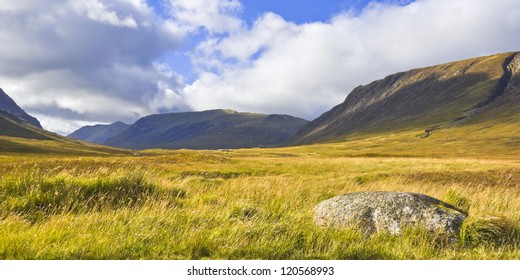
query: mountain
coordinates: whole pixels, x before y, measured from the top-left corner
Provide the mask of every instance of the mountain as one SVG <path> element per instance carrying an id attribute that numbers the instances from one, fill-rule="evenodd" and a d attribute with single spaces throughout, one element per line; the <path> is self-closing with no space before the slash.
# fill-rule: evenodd
<path id="1" fill-rule="evenodd" d="M 0 136 L 5 136 L 23 138 L 30 139 L 47 140 L 52 139 L 46 135 L 42 130 L 29 124 L 25 121 L 5 111 L 0 110 Z"/>
<path id="2" fill-rule="evenodd" d="M 240 113 L 230 110 L 211 110 L 209 111 L 161 114 L 153 115 L 141 118 L 134 124 L 117 135 L 107 140 L 104 144 L 117 147 L 137 149 L 162 148 L 167 149 L 211 149 L 230 148 L 267 147 L 278 146 L 293 136 L 303 126 L 309 121 L 286 115 L 270 115 L 247 113 Z"/>
<path id="3" fill-rule="evenodd" d="M 131 152 L 123 150 L 89 143 L 64 137 L 54 133 L 46 131 L 31 124 L 5 111 L 0 110 L 0 154 L 7 153 L 27 153 L 62 154 L 100 155 L 124 154 L 128 154 Z"/>
<path id="4" fill-rule="evenodd" d="M 0 110 L 1 110 L 5 111 L 14 116 L 23 120 L 24 120 L 37 127 L 42 128 L 42 127 L 38 120 L 28 114 L 15 103 L 13 99 L 11 99 L 0 87 Z"/>
<path id="5" fill-rule="evenodd" d="M 79 129 L 68 135 L 68 136 L 73 138 L 91 142 L 102 144 L 107 140 L 112 137 L 118 134 L 129 127 L 131 125 L 120 122 L 115 122 L 109 125 L 102 125 L 100 124 L 92 126 L 86 126 Z"/>
<path id="6" fill-rule="evenodd" d="M 357 87 L 348 95 L 343 103 L 338 105 L 303 127 L 289 143 L 293 145 L 321 142 L 340 141 L 358 135 L 369 135 L 410 130 L 421 130 L 426 132 L 423 137 L 427 137 L 436 130 L 467 126 L 484 122 L 488 127 L 508 123 L 515 126 L 520 119 L 520 53 L 512 52 L 465 60 L 394 74 L 366 85 Z"/>

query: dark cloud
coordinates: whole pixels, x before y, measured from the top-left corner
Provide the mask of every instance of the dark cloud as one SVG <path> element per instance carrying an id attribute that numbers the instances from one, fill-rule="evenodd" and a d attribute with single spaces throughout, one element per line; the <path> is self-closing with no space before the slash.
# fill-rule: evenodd
<path id="1" fill-rule="evenodd" d="M 182 77 L 171 72 L 174 65 L 160 65 L 160 56 L 178 49 L 186 33 L 173 22 L 159 18 L 143 1 L 111 1 L 91 0 L 85 1 L 21 0 L 0 8 L 0 84 L 28 111 L 51 118 L 82 121 L 98 121 L 102 119 L 106 122 L 118 120 L 130 121 L 135 118 L 165 108 L 173 110 L 187 107 L 182 104 L 166 103 L 158 104 L 156 100 L 174 101 L 166 96 L 177 91 L 182 85 Z M 67 133 L 57 127 L 47 126 L 47 128 Z"/>

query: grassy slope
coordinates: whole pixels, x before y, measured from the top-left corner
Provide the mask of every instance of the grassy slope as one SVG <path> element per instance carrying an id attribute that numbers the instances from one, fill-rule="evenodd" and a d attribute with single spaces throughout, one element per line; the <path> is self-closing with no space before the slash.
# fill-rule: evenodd
<path id="1" fill-rule="evenodd" d="M 131 151 L 104 146 L 78 140 L 68 139 L 59 136 L 55 139 L 47 140 L 43 140 L 29 139 L 16 137 L 0 136 L 0 153 L 5 154 L 9 154 L 14 157 L 18 157 L 24 154 L 32 154 L 45 157 L 48 156 L 58 155 L 69 156 L 99 156 L 128 155 L 133 153 Z"/>
<path id="2" fill-rule="evenodd" d="M 65 156 L 11 155 L 0 156 L 0 258 L 17 259 L 296 259 L 520 259 L 520 195 L 517 190 L 520 182 L 520 162 L 511 155 L 516 149 L 493 149 L 481 143 L 478 157 L 462 149 L 465 145 L 454 143 L 456 157 L 439 147 L 419 141 L 434 141 L 436 134 L 424 139 L 416 139 L 413 131 L 387 136 L 375 136 L 370 140 L 361 139 L 348 142 L 273 149 L 249 149 L 225 151 L 145 151 L 142 156 L 82 157 Z M 459 243 L 451 244 L 420 231 L 405 232 L 404 238 L 384 235 L 366 238 L 354 230 L 321 228 L 313 225 L 313 207 L 319 202 L 332 196 L 360 190 L 414 191 L 427 194 L 469 209 L 470 217 L 465 223 Z M 403 140 L 409 138 L 418 143 L 413 146 Z"/>
<path id="3" fill-rule="evenodd" d="M 50 154 L 89 155 L 102 155 L 125 154 L 130 154 L 129 151 L 99 145 L 64 137 L 54 133 L 49 132 L 33 126 L 10 115 L 0 110 L 0 153 L 10 153 L 16 156 L 20 153 L 27 153 L 44 154 L 47 156 Z"/>
<path id="4" fill-rule="evenodd" d="M 30 139 L 47 140 L 52 139 L 47 135 L 43 134 L 40 129 L 31 125 L 27 122 L 20 119 L 4 111 L 0 110 L 0 135 L 5 136 L 24 138 Z"/>
<path id="5" fill-rule="evenodd" d="M 342 140 L 336 139 L 327 143 L 315 144 L 304 146 L 297 146 L 285 148 L 289 151 L 297 151 L 310 150 L 323 155 L 337 157 L 343 156 L 356 157 L 421 157 L 444 158 L 467 158 L 490 159 L 517 159 L 520 155 L 520 122 L 502 122 L 498 123 L 487 122 L 468 124 L 463 126 L 434 130 L 428 137 L 424 138 L 425 134 L 424 130 L 413 129 L 382 133 L 364 133 L 352 134 Z"/>
<path id="6" fill-rule="evenodd" d="M 37 119 L 32 116 L 28 114 L 16 104 L 14 100 L 10 97 L 0 88 L 0 110 L 7 112 L 10 114 L 15 116 L 30 123 L 39 128 L 41 128 L 41 125 Z"/>

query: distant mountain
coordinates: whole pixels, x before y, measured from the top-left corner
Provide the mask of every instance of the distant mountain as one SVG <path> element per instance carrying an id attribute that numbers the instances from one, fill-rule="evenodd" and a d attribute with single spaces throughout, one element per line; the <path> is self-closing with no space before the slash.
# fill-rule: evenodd
<path id="1" fill-rule="evenodd" d="M 121 154 L 130 154 L 130 151 L 123 150 L 99 145 L 64 137 L 37 127 L 5 111 L 0 110 L 0 153 L 27 153 L 62 154 L 100 155 Z"/>
<path id="2" fill-rule="evenodd" d="M 425 137 L 433 130 L 482 123 L 489 127 L 496 123 L 516 125 L 520 119 L 520 53 L 514 53 L 506 53 L 455 62 L 394 74 L 364 86 L 357 87 L 348 95 L 343 103 L 333 108 L 302 128 L 290 142 L 294 145 L 328 141 L 341 141 L 353 135 L 376 134 L 410 130 L 427 130 Z"/>
<path id="3" fill-rule="evenodd" d="M 280 145 L 293 136 L 303 126 L 309 121 L 286 115 L 271 115 L 247 113 L 240 113 L 230 110 L 209 110 L 211 111 L 178 113 L 160 114 L 143 117 L 134 124 L 117 135 L 107 140 L 104 144 L 116 147 L 139 149 L 159 148 L 170 149 L 208 149 L 262 147 L 271 147 Z"/>
<path id="4" fill-rule="evenodd" d="M 131 125 L 120 122 L 115 122 L 109 125 L 100 125 L 102 124 L 91 126 L 86 126 L 79 129 L 68 135 L 68 137 L 74 138 L 95 143 L 102 144 L 108 139 L 118 134 L 129 127 Z"/>
<path id="5" fill-rule="evenodd" d="M 16 104 L 14 100 L 12 99 L 0 88 L 0 110 L 6 111 L 8 113 L 16 117 L 26 121 L 33 125 L 37 127 L 42 128 L 42 127 L 38 120 L 28 114 Z"/>

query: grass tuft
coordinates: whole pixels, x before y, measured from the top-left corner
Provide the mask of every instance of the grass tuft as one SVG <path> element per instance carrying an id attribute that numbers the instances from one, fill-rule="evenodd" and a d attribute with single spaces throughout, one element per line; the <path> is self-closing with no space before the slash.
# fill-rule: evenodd
<path id="1" fill-rule="evenodd" d="M 444 197 L 444 201 L 452 205 L 465 212 L 465 213 L 469 213 L 469 210 L 471 206 L 471 201 L 465 197 L 457 191 L 452 189 L 448 191 Z"/>
<path id="2" fill-rule="evenodd" d="M 260 211 L 257 207 L 250 205 L 238 205 L 233 208 L 230 215 L 230 218 L 237 219 L 243 219 L 248 220 L 253 218 L 258 215 L 259 215 Z"/>
<path id="3" fill-rule="evenodd" d="M 52 176 L 36 171 L 27 172 L 12 176 L 5 176 L 0 181 L 0 200 L 4 202 L 0 203 L 0 210 L 4 216 L 11 214 L 17 214 L 32 222 L 37 222 L 51 215 L 61 215 L 71 213 L 77 214 L 95 211 L 112 210 L 120 208 L 134 208 L 142 205 L 147 201 L 157 199 L 162 192 L 152 181 L 149 173 L 141 170 L 132 170 L 108 175 L 86 178 L 73 177 L 65 174 Z M 186 193 L 183 189 L 170 189 L 167 194 L 174 197 L 181 198 L 185 197 Z"/>
<path id="4" fill-rule="evenodd" d="M 506 218 L 490 216 L 491 217 L 473 218 L 469 219 L 462 225 L 460 236 L 463 245 L 473 247 L 478 246 L 493 247 L 491 248 L 505 247 L 514 248 L 520 246 L 520 228 L 518 224 Z"/>

